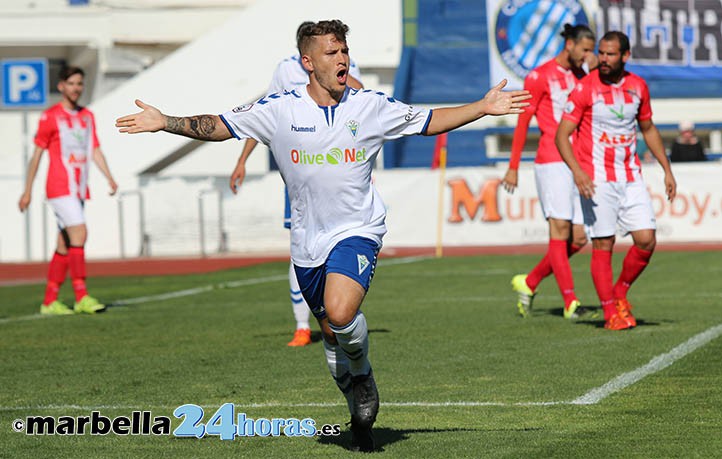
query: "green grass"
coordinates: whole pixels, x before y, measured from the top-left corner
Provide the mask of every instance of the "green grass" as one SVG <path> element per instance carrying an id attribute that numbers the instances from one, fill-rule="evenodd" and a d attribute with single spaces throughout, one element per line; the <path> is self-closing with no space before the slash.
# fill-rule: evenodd
<path id="1" fill-rule="evenodd" d="M 382 402 L 375 435 L 385 457 L 571 457 L 719 457 L 722 443 L 722 339 L 716 339 L 664 369 L 592 405 L 537 404 L 570 401 L 622 374 L 633 370 L 722 321 L 718 278 L 722 270 L 721 253 L 658 253 L 629 295 L 640 326 L 630 331 L 605 331 L 599 318 L 570 323 L 561 318 L 559 293 L 552 279 L 544 280 L 531 319 L 519 319 L 508 283 L 513 274 L 531 269 L 537 256 L 498 256 L 434 259 L 394 265 L 381 263 L 363 308 L 369 322 L 372 360 Z M 345 448 L 350 438 L 345 426 L 341 437 L 295 438 L 178 439 L 172 436 L 31 436 L 11 431 L 12 420 L 33 415 L 87 416 L 96 408 L 106 417 L 129 416 L 134 409 L 172 418 L 174 429 L 181 421 L 173 417 L 174 408 L 190 402 L 205 407 L 205 422 L 222 403 L 231 402 L 249 417 L 312 418 L 319 424 L 343 424 L 349 419 L 342 397 L 328 375 L 320 342 L 301 349 L 285 347 L 294 328 L 286 281 L 280 280 L 234 288 L 218 288 L 202 294 L 116 307 L 101 315 L 35 318 L 44 286 L 0 287 L 0 457 L 123 457 L 353 457 Z M 135 278 L 99 278 L 88 281 L 92 293 L 104 301 L 111 301 L 239 280 L 285 275 L 288 264 L 276 263 L 205 275 Z M 579 297 L 586 306 L 598 303 L 589 274 L 589 255 L 579 255 L 572 260 Z M 402 405 L 413 402 L 469 402 L 477 405 L 422 406 Z M 69 302 L 72 295 L 66 284 L 60 296 Z M 615 273 L 623 256 L 616 254 Z"/>

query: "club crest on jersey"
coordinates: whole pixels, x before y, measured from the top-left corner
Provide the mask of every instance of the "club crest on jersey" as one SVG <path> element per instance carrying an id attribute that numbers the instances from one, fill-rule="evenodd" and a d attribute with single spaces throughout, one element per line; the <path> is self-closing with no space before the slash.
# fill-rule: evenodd
<path id="1" fill-rule="evenodd" d="M 358 266 L 358 273 L 359 275 L 363 273 L 367 268 L 370 264 L 368 259 L 365 255 L 361 254 L 357 254 Z"/>
<path id="2" fill-rule="evenodd" d="M 251 104 L 247 104 L 240 106 L 238 106 L 232 109 L 232 112 L 235 113 L 245 112 L 249 110 L 253 107 L 254 104 L 252 102 Z"/>
<path id="3" fill-rule="evenodd" d="M 349 130 L 354 138 L 356 137 L 358 132 L 359 124 L 357 121 L 353 120 L 349 120 L 346 124 L 346 126 Z"/>
<path id="4" fill-rule="evenodd" d="M 618 111 L 611 107 L 612 106 L 608 107 L 611 112 L 620 120 L 624 120 L 624 105 L 622 104 L 621 103 Z"/>
<path id="5" fill-rule="evenodd" d="M 74 138 L 78 144 L 85 144 L 86 142 L 86 138 L 83 132 L 79 131 L 75 130 L 77 131 L 71 131 L 71 134 Z"/>

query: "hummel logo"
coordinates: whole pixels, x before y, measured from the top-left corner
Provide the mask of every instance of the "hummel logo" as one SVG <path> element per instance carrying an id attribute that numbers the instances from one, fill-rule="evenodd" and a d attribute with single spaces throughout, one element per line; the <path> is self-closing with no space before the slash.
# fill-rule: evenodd
<path id="1" fill-rule="evenodd" d="M 357 254 L 358 266 L 358 271 L 359 275 L 362 274 L 369 265 L 370 264 L 366 256 L 361 254 Z"/>
<path id="2" fill-rule="evenodd" d="M 609 107 L 609 109 L 619 120 L 623 120 L 624 118 L 624 114 L 623 112 L 624 106 L 625 105 L 621 104 L 620 105 L 619 111 L 614 110 L 613 108 Z"/>
<path id="3" fill-rule="evenodd" d="M 316 131 L 316 127 L 315 125 L 310 127 L 300 126 L 296 126 L 292 124 L 291 125 L 291 131 L 296 132 L 308 132 L 315 133 Z"/>

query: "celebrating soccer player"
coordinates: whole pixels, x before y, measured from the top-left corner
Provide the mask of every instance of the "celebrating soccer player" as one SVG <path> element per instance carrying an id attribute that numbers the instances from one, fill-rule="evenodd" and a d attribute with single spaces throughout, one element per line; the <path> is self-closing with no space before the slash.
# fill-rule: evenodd
<path id="1" fill-rule="evenodd" d="M 24 192 L 19 201 L 19 210 L 24 211 L 30 205 L 32 188 L 43 150 L 48 150 L 50 160 L 46 184 L 48 202 L 56 215 L 59 231 L 56 250 L 49 265 L 45 298 L 40 308 L 41 314 L 62 315 L 77 313 L 96 313 L 104 310 L 105 306 L 88 294 L 86 286 L 86 271 L 84 247 L 87 237 L 87 231 L 84 214 L 84 201 L 90 197 L 88 187 L 88 167 L 91 157 L 108 181 L 112 194 L 116 193 L 117 187 L 108 167 L 97 138 L 93 113 L 78 104 L 84 88 L 84 71 L 77 67 L 66 67 L 60 71 L 58 89 L 62 97 L 62 101 L 42 113 L 35 139 L 36 147 L 29 164 Z M 73 310 L 58 300 L 59 290 L 69 271 L 75 296 Z"/>
<path id="2" fill-rule="evenodd" d="M 557 56 L 532 71 L 525 79 L 524 88 L 529 90 L 532 96 L 529 107 L 520 116 L 514 132 L 509 167 L 503 182 L 506 191 L 513 192 L 518 183 L 517 171 L 531 118 L 536 115 L 541 133 L 534 168 L 537 190 L 543 213 L 548 222 L 550 237 L 547 253 L 529 273 L 517 275 L 512 278 L 512 287 L 518 294 L 517 309 L 523 317 L 528 316 L 538 286 L 543 279 L 553 272 L 564 301 L 564 318 L 572 319 L 580 303 L 575 295 L 573 278 L 568 258 L 582 248 L 587 242 L 583 225 L 581 206 L 571 171 L 564 163 L 554 143 L 557 128 L 568 96 L 579 79 L 586 75 L 582 65 L 586 63 L 596 67 L 596 58 L 593 53 L 595 41 L 594 34 L 588 26 L 565 24 L 562 34 L 565 39 L 564 47 Z"/>
<path id="3" fill-rule="evenodd" d="M 635 327 L 637 323 L 631 312 L 632 307 L 627 298 L 627 291 L 648 264 L 656 244 L 656 223 L 650 197 L 641 175 L 641 164 L 636 152 L 637 123 L 650 150 L 664 170 L 664 182 L 667 196 L 670 201 L 676 196 L 676 184 L 660 135 L 652 120 L 649 91 L 644 79 L 623 69 L 630 56 L 629 38 L 621 32 L 613 31 L 605 34 L 599 42 L 599 68 L 580 81 L 570 96 L 556 135 L 556 144 L 564 160 L 572 171 L 581 196 L 585 223 L 589 230 L 593 245 L 591 268 L 592 278 L 604 312 L 606 329 L 619 330 Z M 617 223 L 625 233 L 631 233 L 634 244 L 626 254 L 620 276 L 614 285 L 611 261 Z M 569 137 L 577 128 L 578 132 L 573 151 Z"/>
<path id="4" fill-rule="evenodd" d="M 351 422 L 352 446 L 361 451 L 374 451 L 372 429 L 379 407 L 378 393 L 368 356 L 369 348 L 366 318 L 360 309 L 373 275 L 385 228 L 385 206 L 371 182 L 372 166 L 384 141 L 415 134 L 434 135 L 454 129 L 487 115 L 521 113 L 529 97 L 527 91 L 502 92 L 505 80 L 489 91 L 481 100 L 462 106 L 432 110 L 411 107 L 379 92 L 348 88 L 349 58 L 346 37 L 348 27 L 339 20 L 306 24 L 297 36 L 301 61 L 309 76 L 309 85 L 264 97 L 255 103 L 235 108 L 221 115 L 201 115 L 186 117 L 167 116 L 152 106 L 136 101 L 142 112 L 119 118 L 115 123 L 121 132 L 132 133 L 165 131 L 198 139 L 219 141 L 231 138 L 254 138 L 270 147 L 286 185 L 291 203 L 291 256 L 302 293 L 319 322 L 328 349 L 338 349 L 346 359 L 336 362 L 337 352 L 325 352 L 334 379 L 352 392 Z"/>
<path id="5" fill-rule="evenodd" d="M 289 291 L 294 317 L 296 321 L 296 329 L 292 340 L 286 344 L 292 347 L 306 346 L 311 343 L 311 333 L 309 320 L 310 316 L 310 310 L 301 292 L 293 264 L 290 262 L 289 273 Z M 309 82 L 309 76 L 301 62 L 301 56 L 297 53 L 285 59 L 278 64 L 273 74 L 268 94 L 282 93 L 286 90 L 290 90 L 298 86 L 306 86 Z M 252 138 L 247 138 L 235 168 L 230 177 L 230 187 L 234 195 L 242 183 L 246 172 L 246 163 L 258 142 Z M 356 89 L 362 89 L 360 70 L 354 61 L 350 59 L 347 85 Z M 284 192 L 285 203 L 284 210 L 284 227 L 290 230 L 291 224 L 290 201 L 288 195 L 287 188 Z M 303 22 L 297 30 L 297 37 L 302 30 L 309 22 Z"/>

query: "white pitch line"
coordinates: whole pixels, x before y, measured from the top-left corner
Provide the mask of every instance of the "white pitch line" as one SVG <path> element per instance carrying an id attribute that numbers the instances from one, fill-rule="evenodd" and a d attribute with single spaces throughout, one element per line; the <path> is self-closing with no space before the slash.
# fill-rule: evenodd
<path id="1" fill-rule="evenodd" d="M 203 286 L 195 288 L 176 291 L 153 295 L 144 296 L 133 298 L 117 300 L 110 303 L 114 306 L 121 306 L 168 299 L 189 296 L 213 290 L 213 286 Z"/>
<path id="2" fill-rule="evenodd" d="M 433 257 L 425 256 L 413 256 L 411 257 L 403 257 L 387 259 L 380 259 L 378 262 L 379 265 L 384 266 L 388 266 L 404 264 L 412 263 L 431 259 Z"/>
<path id="3" fill-rule="evenodd" d="M 289 277 L 286 274 L 234 281 L 229 281 L 217 284 L 202 286 L 194 288 L 168 292 L 160 294 L 144 296 L 118 300 L 109 303 L 113 306 L 123 306 L 150 302 L 195 295 L 217 289 L 236 288 L 246 286 L 285 280 Z M 403 257 L 379 261 L 384 266 L 412 263 L 428 259 L 430 257 L 417 256 L 413 257 Z M 0 319 L 0 325 L 22 321 L 51 318 L 37 314 L 19 316 Z"/>
<path id="4" fill-rule="evenodd" d="M 699 348 L 722 335 L 722 324 L 718 324 L 694 336 L 685 342 L 677 346 L 667 353 L 656 356 L 646 364 L 632 371 L 620 375 L 601 386 L 590 391 L 569 403 L 579 405 L 584 405 L 595 404 L 612 394 L 621 390 L 639 381 L 645 377 L 660 371 Z"/>
<path id="5" fill-rule="evenodd" d="M 722 324 L 718 324 L 694 336 L 685 342 L 675 347 L 669 352 L 653 358 L 649 363 L 630 372 L 622 374 L 605 384 L 572 401 L 518 402 L 511 403 L 497 402 L 464 401 L 430 402 L 382 402 L 382 406 L 397 407 L 499 407 L 573 405 L 590 405 L 598 403 L 608 396 L 625 388 L 637 382 L 647 376 L 668 367 L 678 360 L 722 335 Z M 143 407 L 128 405 L 104 405 L 92 406 L 70 405 L 38 405 L 36 406 L 0 406 L 0 412 L 15 411 L 46 410 L 75 410 L 90 411 L 103 409 L 114 410 L 124 409 L 139 410 L 146 410 L 150 408 L 169 409 L 174 409 L 178 406 L 155 406 L 147 405 Z M 326 402 L 316 403 L 291 403 L 270 402 L 266 403 L 234 404 L 238 408 L 303 408 L 347 406 L 342 403 L 330 403 Z M 213 408 L 210 404 L 206 408 Z"/>
<path id="6" fill-rule="evenodd" d="M 172 410 L 181 405 L 161 405 L 157 406 L 151 405 L 140 406 L 126 405 L 107 405 L 87 406 L 70 404 L 68 405 L 46 405 L 13 407 L 5 406 L 0 406 L 0 412 L 15 411 L 66 411 L 73 410 L 86 411 L 109 410 L 121 410 L 148 411 L 153 409 Z M 445 402 L 382 402 L 381 405 L 385 407 L 418 407 L 422 408 L 449 407 L 500 407 L 533 406 L 567 405 L 571 402 L 517 402 L 513 403 L 495 402 L 477 402 L 473 401 Z M 252 403 L 248 404 L 234 403 L 235 408 L 246 409 L 273 408 L 320 408 L 347 407 L 346 403 L 313 402 L 301 403 L 291 403 L 269 402 L 267 403 Z M 211 410 L 221 405 L 203 404 L 202 408 Z"/>

